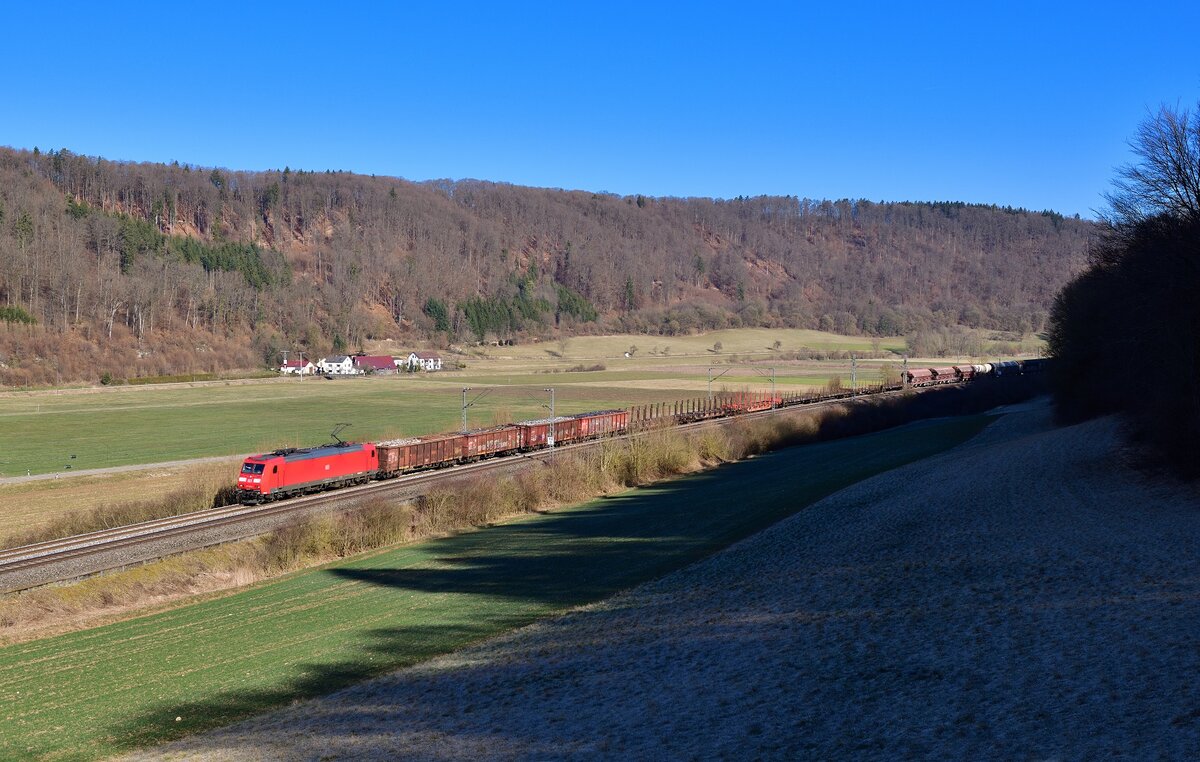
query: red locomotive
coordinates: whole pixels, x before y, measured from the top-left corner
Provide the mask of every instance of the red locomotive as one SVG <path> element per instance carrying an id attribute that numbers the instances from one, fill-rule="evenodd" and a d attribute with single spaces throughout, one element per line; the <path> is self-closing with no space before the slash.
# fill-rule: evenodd
<path id="1" fill-rule="evenodd" d="M 239 501 L 245 503 L 254 503 L 337 487 L 366 482 L 378 472 L 378 458 L 375 444 L 339 443 L 310 448 L 288 448 L 249 457 L 243 463 L 237 486 Z"/>

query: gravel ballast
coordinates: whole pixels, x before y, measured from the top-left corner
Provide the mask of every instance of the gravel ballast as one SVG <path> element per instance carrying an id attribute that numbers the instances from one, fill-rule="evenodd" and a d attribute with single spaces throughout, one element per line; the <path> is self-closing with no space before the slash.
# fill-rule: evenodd
<path id="1" fill-rule="evenodd" d="M 1194 758 L 1200 751 L 1200 500 L 1188 487 L 1156 486 L 1122 464 L 1116 422 L 1106 419 L 1067 428 L 1052 428 L 1047 404 L 1014 407 L 974 440 L 948 453 L 864 481 L 709 559 L 618 597 L 314 701 L 135 756 L 215 759 L 276 758 L 835 758 Z"/>

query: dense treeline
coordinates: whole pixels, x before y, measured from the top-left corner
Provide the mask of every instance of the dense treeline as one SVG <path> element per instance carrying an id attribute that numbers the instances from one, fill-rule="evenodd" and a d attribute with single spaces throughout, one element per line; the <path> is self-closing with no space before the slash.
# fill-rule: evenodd
<path id="1" fill-rule="evenodd" d="M 1110 199 L 1112 211 L 1088 269 L 1062 290 L 1055 303 L 1050 334 L 1051 350 L 1057 359 L 1055 379 L 1057 409 L 1064 420 L 1075 421 L 1099 414 L 1123 412 L 1136 439 L 1146 445 L 1149 452 L 1190 478 L 1200 477 L 1200 283 L 1200 125 L 1191 121 L 1190 113 L 1164 109 L 1142 126 L 1132 146 L 1141 161 L 1122 170 Z"/>
<path id="2" fill-rule="evenodd" d="M 838 202 L 795 198 L 663 199 L 520 187 L 476 181 L 416 183 L 337 172 L 234 172 L 185 166 L 113 162 L 62 152 L 0 150 L 0 305 L 23 310 L 37 325 L 0 323 L 0 379 L 10 382 L 46 381 L 49 368 L 22 358 L 33 332 L 83 333 L 88 341 L 122 346 L 136 355 L 127 373 L 212 370 L 163 364 L 159 347 L 167 338 L 200 347 L 199 364 L 260 363 L 297 344 L 318 352 L 384 337 L 453 341 L 536 333 L 618 330 L 672 335 L 742 325 L 780 325 L 882 335 L 935 331 L 959 324 L 1017 332 L 1042 329 L 1054 292 L 1083 265 L 1091 223 L 1048 213 L 961 204 Z"/>

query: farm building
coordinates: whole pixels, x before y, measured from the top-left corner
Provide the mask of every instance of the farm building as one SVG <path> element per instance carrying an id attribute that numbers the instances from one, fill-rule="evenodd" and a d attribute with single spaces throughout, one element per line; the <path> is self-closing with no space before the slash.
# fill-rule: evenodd
<path id="1" fill-rule="evenodd" d="M 316 367 L 311 361 L 293 360 L 287 360 L 280 366 L 279 371 L 284 374 L 289 374 L 310 375 L 316 373 Z"/>
<path id="2" fill-rule="evenodd" d="M 354 375 L 359 372 L 354 369 L 352 357 L 341 355 L 335 355 L 330 357 L 321 359 L 317 364 L 318 372 L 330 375 Z"/>
<path id="3" fill-rule="evenodd" d="M 364 373 L 383 374 L 393 374 L 397 372 L 397 362 L 392 356 L 381 356 L 357 355 L 352 358 L 354 367 L 359 371 Z"/>
<path id="4" fill-rule="evenodd" d="M 407 359 L 407 367 L 411 370 L 437 371 L 442 369 L 442 359 L 438 354 L 430 352 L 411 352 Z"/>

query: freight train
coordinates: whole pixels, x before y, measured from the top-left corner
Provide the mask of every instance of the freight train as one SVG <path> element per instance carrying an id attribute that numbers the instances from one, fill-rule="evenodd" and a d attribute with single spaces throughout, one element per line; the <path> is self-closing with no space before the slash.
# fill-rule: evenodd
<path id="1" fill-rule="evenodd" d="M 460 433 L 431 435 L 361 444 L 341 441 L 312 448 L 288 448 L 249 457 L 243 463 L 237 485 L 238 498 L 244 504 L 253 504 L 388 478 L 415 471 L 462 464 L 490 457 L 531 451 L 556 445 L 620 434 L 628 430 L 630 413 L 626 410 L 605 410 L 527 421 Z"/>
<path id="2" fill-rule="evenodd" d="M 605 410 L 527 421 L 458 433 L 437 434 L 369 443 L 336 442 L 311 448 L 287 448 L 245 458 L 237 484 L 238 499 L 245 504 L 254 504 L 384 479 L 415 471 L 459 465 L 486 458 L 533 451 L 562 444 L 624 434 L 632 428 L 675 425 L 789 406 L 902 389 L 968 382 L 985 374 L 997 376 L 1044 372 L 1046 360 L 1027 360 L 978 365 L 965 365 L 906 369 L 900 384 L 812 395 L 747 393 L 725 394 L 715 400 L 699 400 L 640 408 L 640 414 L 630 410 Z"/>
<path id="3" fill-rule="evenodd" d="M 940 367 L 915 368 L 904 371 L 902 380 L 906 386 L 923 387 L 965 382 L 971 380 L 977 376 L 987 374 L 999 377 L 1007 375 L 1024 375 L 1044 372 L 1049 361 L 1044 358 L 1008 361 L 986 364 L 960 365 Z"/>
<path id="4" fill-rule="evenodd" d="M 919 368 L 907 369 L 902 376 L 904 381 L 908 386 L 919 387 L 934 386 L 969 381 L 977 375 L 991 372 L 991 365 L 960 365 L 954 366 Z"/>

